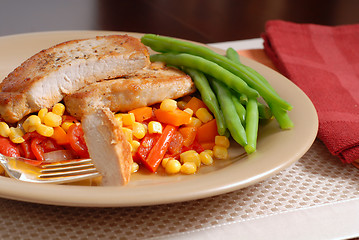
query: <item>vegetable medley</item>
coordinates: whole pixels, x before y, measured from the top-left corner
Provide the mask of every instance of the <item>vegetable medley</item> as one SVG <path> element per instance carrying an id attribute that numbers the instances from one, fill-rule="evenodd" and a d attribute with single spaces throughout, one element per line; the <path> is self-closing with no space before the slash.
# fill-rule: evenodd
<path id="1" fill-rule="evenodd" d="M 146 33 L 141 39 L 142 43 L 160 54 L 151 55 L 151 62 L 159 61 L 178 68 L 190 75 L 199 93 L 199 97 L 193 96 L 187 96 L 178 100 L 166 99 L 161 103 L 151 106 L 141 107 L 125 113 L 115 113 L 115 118 L 124 132 L 131 146 L 134 163 L 132 167 L 132 172 L 136 172 L 141 166 L 154 173 L 162 166 L 168 174 L 182 173 L 187 174 L 195 174 L 201 165 L 211 165 L 214 159 L 228 159 L 229 137 L 231 137 L 250 154 L 256 151 L 257 132 L 260 119 L 270 119 L 274 117 L 282 129 L 289 129 L 293 127 L 293 123 L 290 119 L 287 112 L 292 109 L 291 105 L 280 97 L 265 79 L 254 70 L 242 64 L 236 51 L 231 48 L 227 49 L 226 56 L 218 54 L 206 47 L 188 42 Z M 19 122 L 17 126 L 10 126 L 4 122 L 0 122 L 0 153 L 10 156 L 20 156 L 30 159 L 29 163 L 37 165 L 47 161 L 55 161 L 74 158 L 88 158 L 89 156 L 80 122 L 66 113 L 64 104 L 58 103 L 51 109 L 42 109 L 36 114 L 28 116 L 24 121 Z M 257 101 L 260 97 L 264 102 Z"/>

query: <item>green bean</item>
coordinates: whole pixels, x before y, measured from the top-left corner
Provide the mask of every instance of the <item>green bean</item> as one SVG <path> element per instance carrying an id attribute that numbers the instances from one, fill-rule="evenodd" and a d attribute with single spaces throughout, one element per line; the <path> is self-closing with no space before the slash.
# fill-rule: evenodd
<path id="1" fill-rule="evenodd" d="M 294 124 L 290 118 L 288 114 L 288 112 L 281 108 L 275 105 L 269 105 L 270 108 L 273 114 L 273 115 L 276 119 L 279 124 L 281 129 L 286 129 L 286 130 L 290 129 L 294 127 Z"/>
<path id="2" fill-rule="evenodd" d="M 257 100 L 252 98 L 250 98 L 246 107 L 246 128 L 245 128 L 247 140 L 247 144 L 244 148 L 248 154 L 252 153 L 257 150 L 256 149 L 257 135 L 258 131 L 259 117 Z"/>
<path id="3" fill-rule="evenodd" d="M 287 111 L 282 110 L 281 108 L 274 104 L 269 104 L 270 108 L 260 103 L 258 103 L 259 116 L 263 119 L 269 119 L 274 115 L 282 129 L 289 129 L 293 127 L 294 125 L 290 118 L 289 117 Z M 265 78 L 256 71 L 248 66 L 245 66 L 252 74 L 256 76 L 258 80 L 262 82 L 266 86 L 274 91 L 273 87 L 269 84 Z M 226 56 L 234 62 L 239 63 L 240 63 L 239 54 L 232 48 L 228 48 L 226 51 Z"/>
<path id="4" fill-rule="evenodd" d="M 238 52 L 232 48 L 231 47 L 227 49 L 226 52 L 226 57 L 232 61 L 236 63 L 241 63 Z"/>
<path id="5" fill-rule="evenodd" d="M 240 119 L 243 126 L 245 126 L 246 110 L 244 106 L 242 105 L 240 101 L 235 95 L 231 94 L 231 98 L 234 105 L 237 113 Z"/>
<path id="6" fill-rule="evenodd" d="M 211 78 L 209 80 L 213 89 L 216 94 L 226 122 L 227 126 L 232 137 L 236 142 L 243 146 L 243 147 L 247 145 L 247 141 L 246 134 L 245 130 L 241 123 L 240 119 L 236 112 L 236 110 L 231 98 L 231 94 L 229 89 L 221 82 Z"/>
<path id="7" fill-rule="evenodd" d="M 275 117 L 281 129 L 289 129 L 293 128 L 294 124 L 290 118 L 287 111 L 284 110 L 277 105 L 276 104 L 268 103 L 271 112 L 269 113 L 268 108 L 267 110 L 265 106 L 263 109 L 261 105 L 259 105 L 260 116 L 265 116 L 267 113 L 269 117 L 264 119 L 268 119 L 272 116 L 273 116 Z M 261 81 L 268 86 L 266 87 L 272 88 L 272 86 L 267 82 L 265 78 L 253 69 L 247 67 L 247 69 L 257 76 L 260 81 Z"/>
<path id="8" fill-rule="evenodd" d="M 270 108 L 267 106 L 259 102 L 257 103 L 258 107 L 259 117 L 261 119 L 271 119 L 273 116 L 273 114 Z M 286 112 L 285 109 L 284 111 Z"/>
<path id="9" fill-rule="evenodd" d="M 256 104 L 258 105 L 259 117 L 261 119 L 270 119 L 274 116 L 273 115 L 269 107 L 259 102 Z M 248 98 L 247 96 L 243 94 L 239 94 L 232 91 L 233 97 L 234 100 L 235 98 L 239 99 L 239 103 L 244 106 L 246 106 L 248 102 Z M 234 101 L 236 101 L 235 99 Z M 241 113 L 241 110 L 240 111 Z"/>
<path id="10" fill-rule="evenodd" d="M 200 56 L 219 65 L 246 81 L 248 85 L 256 90 L 263 98 L 267 103 L 272 102 L 272 105 L 275 104 L 286 110 L 291 110 L 292 106 L 278 95 L 273 88 L 269 88 L 255 75 L 250 71 L 242 64 L 236 63 L 204 46 L 195 44 L 191 42 L 184 41 L 168 37 L 160 36 L 152 34 L 145 34 L 141 39 L 142 43 L 148 46 L 155 51 L 160 52 L 166 52 L 187 53 L 195 55 Z"/>
<path id="11" fill-rule="evenodd" d="M 227 127 L 226 126 L 222 111 L 221 110 L 219 106 L 217 98 L 213 92 L 205 75 L 201 72 L 191 68 L 185 67 L 184 66 L 183 71 L 190 75 L 197 89 L 200 93 L 201 97 L 203 101 L 215 117 L 217 125 L 218 133 L 221 135 L 225 135 Z"/>
<path id="12" fill-rule="evenodd" d="M 196 69 L 202 72 L 222 81 L 229 87 L 233 89 L 250 97 L 258 97 L 258 92 L 247 85 L 243 80 L 227 70 L 217 64 L 200 57 L 184 53 L 177 54 L 175 53 L 164 53 L 162 54 L 155 54 L 150 57 L 151 61 L 158 61 L 173 65 L 188 67 Z"/>

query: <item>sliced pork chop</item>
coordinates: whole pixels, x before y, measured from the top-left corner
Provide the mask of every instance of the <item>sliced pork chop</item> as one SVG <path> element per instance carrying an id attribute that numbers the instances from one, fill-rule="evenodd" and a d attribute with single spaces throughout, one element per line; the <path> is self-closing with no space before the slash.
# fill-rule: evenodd
<path id="1" fill-rule="evenodd" d="M 101 36 L 90 39 L 74 40 L 62 43 L 41 51 L 24 62 L 6 77 L 0 84 L 0 113 L 4 120 L 11 123 L 19 120 L 24 116 L 32 112 L 36 112 L 42 108 L 49 108 L 62 99 L 64 95 L 70 94 L 87 85 L 105 79 L 111 79 L 127 75 L 145 67 L 150 64 L 148 50 L 138 39 L 125 35 L 113 35 L 109 36 Z"/>
<path id="2" fill-rule="evenodd" d="M 104 109 L 98 109 L 82 118 L 82 126 L 86 143 L 87 144 L 90 156 L 96 168 L 102 174 L 102 185 L 107 186 L 125 185 L 129 182 L 131 174 L 131 168 L 133 163 L 130 144 L 126 139 L 125 135 L 122 130 L 122 129 L 116 121 L 112 112 L 108 108 Z"/>
<path id="3" fill-rule="evenodd" d="M 154 104 L 162 101 L 168 98 L 175 99 L 189 94 L 195 92 L 195 86 L 190 77 L 181 71 L 173 68 L 155 64 L 151 64 L 149 68 L 144 69 L 129 77 L 100 82 L 92 84 L 80 90 L 73 94 L 66 96 L 64 99 L 67 111 L 73 116 L 79 119 L 84 115 L 90 113 L 95 109 L 99 107 L 107 107 L 114 112 L 126 112 L 133 109 Z"/>

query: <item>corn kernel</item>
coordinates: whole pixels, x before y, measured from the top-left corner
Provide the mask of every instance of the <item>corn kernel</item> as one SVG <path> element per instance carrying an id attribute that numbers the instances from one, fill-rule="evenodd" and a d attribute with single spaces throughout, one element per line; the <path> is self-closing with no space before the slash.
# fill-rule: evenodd
<path id="1" fill-rule="evenodd" d="M 134 122 L 132 126 L 133 134 L 137 139 L 142 139 L 146 134 L 146 130 L 145 126 L 141 123 L 137 122 Z"/>
<path id="2" fill-rule="evenodd" d="M 214 157 L 213 150 L 207 149 L 205 150 L 203 151 L 207 153 L 213 158 Z"/>
<path id="3" fill-rule="evenodd" d="M 165 101 L 164 99 L 160 105 L 160 109 L 164 111 L 175 111 L 173 110 L 177 109 L 177 101 L 176 101 L 172 99 L 165 99 Z"/>
<path id="4" fill-rule="evenodd" d="M 53 113 L 54 112 L 48 112 L 44 117 L 43 121 L 45 125 L 49 126 L 50 127 L 57 127 L 61 125 L 62 121 L 62 117 L 58 115 Z"/>
<path id="5" fill-rule="evenodd" d="M 121 117 L 123 126 L 129 127 L 129 126 L 133 127 L 132 126 L 135 121 L 135 117 L 133 113 L 118 113 L 120 114 L 115 114 L 115 118 Z"/>
<path id="6" fill-rule="evenodd" d="M 10 127 L 10 131 L 9 136 L 10 140 L 14 143 L 21 143 L 25 141 L 22 137 L 24 135 L 23 131 L 19 128 Z"/>
<path id="7" fill-rule="evenodd" d="M 180 154 L 180 159 L 182 163 L 189 162 L 194 162 L 198 168 L 201 164 L 201 160 L 199 155 L 196 151 L 192 150 L 190 150 Z"/>
<path id="8" fill-rule="evenodd" d="M 167 174 L 175 174 L 179 172 L 180 172 L 181 167 L 181 163 L 178 160 L 172 159 L 168 161 L 165 167 L 165 170 Z"/>
<path id="9" fill-rule="evenodd" d="M 48 109 L 44 108 L 42 109 L 38 112 L 38 116 L 40 117 L 42 123 L 44 123 L 44 118 L 47 113 L 48 113 Z"/>
<path id="10" fill-rule="evenodd" d="M 35 115 L 32 115 L 30 116 L 24 121 L 22 125 L 23 129 L 27 132 L 32 132 L 36 130 L 36 126 L 41 124 L 41 120 L 39 116 Z"/>
<path id="11" fill-rule="evenodd" d="M 208 122 L 213 119 L 213 117 L 211 113 L 205 108 L 199 108 L 196 112 L 195 114 L 197 117 L 199 119 L 204 123 Z"/>
<path id="12" fill-rule="evenodd" d="M 211 155 L 207 152 L 204 151 L 199 154 L 201 160 L 201 164 L 202 163 L 205 165 L 212 165 L 213 163 L 213 159 Z"/>
<path id="13" fill-rule="evenodd" d="M 139 165 L 135 162 L 133 162 L 132 165 L 131 169 L 131 173 L 134 173 L 138 171 L 139 169 Z"/>
<path id="14" fill-rule="evenodd" d="M 10 129 L 7 123 L 5 122 L 0 122 L 0 135 L 3 137 L 8 137 L 10 133 Z"/>
<path id="15" fill-rule="evenodd" d="M 133 139 L 133 131 L 131 129 L 124 127 L 122 127 L 122 129 L 125 135 L 127 141 L 131 143 Z"/>
<path id="16" fill-rule="evenodd" d="M 193 110 L 189 108 L 187 108 L 182 111 L 189 113 L 192 117 L 193 113 Z"/>
<path id="17" fill-rule="evenodd" d="M 175 158 L 163 158 L 161 162 L 162 167 L 165 168 L 167 163 L 169 160 L 173 159 Z"/>
<path id="18" fill-rule="evenodd" d="M 115 119 L 120 127 L 123 127 L 122 116 L 119 114 L 115 114 Z"/>
<path id="19" fill-rule="evenodd" d="M 182 101 L 178 101 L 177 103 L 177 107 L 182 110 L 184 110 L 187 103 L 188 102 Z"/>
<path id="20" fill-rule="evenodd" d="M 189 175 L 194 174 L 196 173 L 197 169 L 197 165 L 193 162 L 186 162 L 181 166 L 181 170 L 180 168 L 181 173 Z"/>
<path id="21" fill-rule="evenodd" d="M 162 126 L 160 122 L 155 121 L 151 121 L 150 123 L 149 121 L 148 127 L 148 131 L 150 134 L 155 133 L 163 134 L 162 133 Z"/>
<path id="22" fill-rule="evenodd" d="M 43 124 L 41 124 L 36 127 L 36 132 L 43 136 L 47 137 L 51 137 L 54 133 L 54 131 L 53 127 L 48 126 Z"/>
<path id="23" fill-rule="evenodd" d="M 219 136 L 215 136 L 215 145 L 222 146 L 226 148 L 229 148 L 230 144 L 229 140 L 226 136 L 222 136 L 218 135 Z"/>
<path id="24" fill-rule="evenodd" d="M 70 127 L 70 126 L 74 124 L 73 122 L 66 121 L 62 123 L 61 126 L 65 131 L 66 133 Z"/>
<path id="25" fill-rule="evenodd" d="M 131 149 L 132 154 L 133 153 L 137 152 L 139 145 L 140 147 L 140 142 L 135 140 L 134 140 L 130 142 L 132 148 Z"/>
<path id="26" fill-rule="evenodd" d="M 227 148 L 226 148 L 222 146 L 215 145 L 213 149 L 213 153 L 215 158 L 218 159 L 227 159 L 228 157 L 228 152 Z"/>
<path id="27" fill-rule="evenodd" d="M 65 110 L 65 106 L 61 103 L 56 103 L 53 107 L 52 112 L 60 116 L 62 116 L 64 114 Z"/>
<path id="28" fill-rule="evenodd" d="M 195 117 L 191 117 L 190 122 L 191 123 L 185 124 L 186 126 L 197 127 L 197 128 L 201 126 L 202 124 L 201 120 L 199 120 L 199 119 Z"/>

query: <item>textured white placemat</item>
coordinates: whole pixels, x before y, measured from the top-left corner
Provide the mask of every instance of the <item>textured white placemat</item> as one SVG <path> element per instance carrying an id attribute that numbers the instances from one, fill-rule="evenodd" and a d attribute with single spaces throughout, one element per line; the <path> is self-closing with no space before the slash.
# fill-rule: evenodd
<path id="1" fill-rule="evenodd" d="M 0 199 L 0 239 L 116 239 L 126 239 L 169 238 L 183 236 L 190 237 L 206 235 L 206 229 L 211 230 L 232 224 L 249 224 L 271 216 L 283 216 L 287 213 L 303 209 L 359 199 L 359 170 L 349 165 L 344 165 L 336 158 L 331 156 L 323 144 L 317 140 L 306 154 L 297 162 L 289 168 L 262 182 L 244 189 L 210 198 L 180 203 L 154 206 L 122 208 L 83 208 L 52 206 Z M 242 237 L 240 232 L 231 232 L 231 236 Z M 355 206 L 358 211 L 359 206 Z M 271 234 L 281 234 L 276 232 Z"/>

